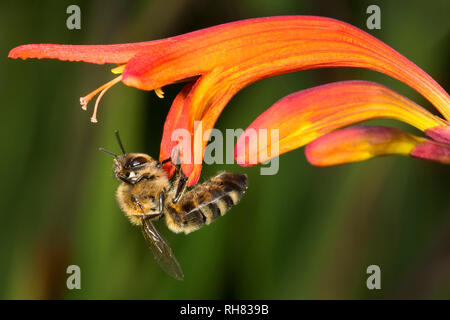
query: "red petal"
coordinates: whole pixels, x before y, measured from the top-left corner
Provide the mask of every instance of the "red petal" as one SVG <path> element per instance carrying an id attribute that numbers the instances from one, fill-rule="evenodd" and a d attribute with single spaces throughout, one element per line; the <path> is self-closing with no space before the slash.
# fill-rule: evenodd
<path id="1" fill-rule="evenodd" d="M 42 58 L 56 59 L 64 61 L 80 61 L 98 64 L 110 63 L 119 64 L 125 64 L 140 50 L 155 45 L 158 41 L 150 41 L 148 42 L 108 45 L 72 45 L 50 44 L 33 44 L 23 45 L 15 48 L 10 51 L 8 57 L 16 59 L 19 58 L 25 59 L 32 58 L 44 59 Z"/>
<path id="2" fill-rule="evenodd" d="M 180 117 L 182 116 L 182 110 L 185 102 L 188 95 L 195 83 L 196 82 L 191 82 L 186 85 L 176 97 L 173 102 L 168 114 L 166 120 L 164 124 L 164 132 L 160 148 L 160 153 L 159 160 L 162 161 L 172 157 L 174 149 L 177 145 L 179 141 L 172 139 L 172 135 L 175 129 Z M 169 172 L 169 176 L 173 176 L 174 168 L 171 163 L 165 163 L 164 168 Z M 177 159 L 173 159 L 174 162 Z"/>
<path id="3" fill-rule="evenodd" d="M 152 90 L 186 78 L 214 73 L 224 81 L 232 82 L 236 92 L 249 84 L 264 78 L 284 73 L 314 68 L 333 67 L 355 67 L 366 68 L 384 73 L 408 84 L 422 94 L 437 107 L 446 118 L 450 120 L 450 96 L 431 77 L 413 63 L 384 43 L 359 29 L 341 21 L 321 17 L 299 16 L 283 16 L 244 20 L 208 28 L 167 39 L 157 45 L 143 49 L 127 64 L 123 74 L 123 83 L 145 90 Z M 200 120 L 197 110 L 192 114 L 191 119 Z"/>

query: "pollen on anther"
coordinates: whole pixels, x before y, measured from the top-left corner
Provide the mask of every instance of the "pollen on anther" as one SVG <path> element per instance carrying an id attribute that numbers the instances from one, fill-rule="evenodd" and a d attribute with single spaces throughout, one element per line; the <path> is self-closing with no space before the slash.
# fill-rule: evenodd
<path id="1" fill-rule="evenodd" d="M 163 88 L 157 88 L 154 90 L 156 95 L 160 98 L 163 99 L 164 97 L 164 93 L 162 89 Z"/>
<path id="2" fill-rule="evenodd" d="M 83 97 L 80 98 L 80 103 L 83 110 L 87 110 L 87 102 L 85 98 Z"/>

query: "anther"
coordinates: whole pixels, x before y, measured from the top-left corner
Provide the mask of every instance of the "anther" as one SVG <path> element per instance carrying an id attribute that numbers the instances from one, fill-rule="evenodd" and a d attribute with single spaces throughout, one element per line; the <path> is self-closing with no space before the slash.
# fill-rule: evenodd
<path id="1" fill-rule="evenodd" d="M 155 93 L 159 98 L 163 99 L 164 97 L 164 93 L 162 89 L 163 88 L 157 88 L 153 90 L 155 91 Z"/>

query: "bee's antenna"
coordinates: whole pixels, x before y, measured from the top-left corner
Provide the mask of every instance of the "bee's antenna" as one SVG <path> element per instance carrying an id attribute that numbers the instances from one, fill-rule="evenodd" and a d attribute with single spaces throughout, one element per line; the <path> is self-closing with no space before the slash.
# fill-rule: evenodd
<path id="1" fill-rule="evenodd" d="M 101 151 L 113 156 L 116 158 L 119 156 L 103 148 L 99 148 L 99 151 Z"/>
<path id="2" fill-rule="evenodd" d="M 115 134 L 121 150 L 124 153 L 122 154 L 126 154 L 125 150 L 122 144 L 121 139 L 120 139 L 118 130 L 115 130 Z"/>

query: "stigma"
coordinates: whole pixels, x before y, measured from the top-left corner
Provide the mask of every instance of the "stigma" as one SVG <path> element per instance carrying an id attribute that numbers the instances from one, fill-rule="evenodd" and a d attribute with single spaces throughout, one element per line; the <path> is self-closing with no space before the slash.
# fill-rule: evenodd
<path id="1" fill-rule="evenodd" d="M 98 122 L 97 118 L 97 114 L 99 103 L 103 96 L 109 89 L 122 80 L 122 73 L 124 70 L 126 65 L 124 64 L 112 69 L 111 72 L 115 74 L 119 74 L 120 75 L 108 82 L 91 92 L 87 95 L 80 98 L 80 103 L 83 110 L 87 110 L 87 106 L 90 101 L 96 96 L 97 96 L 95 103 L 93 112 L 90 120 L 94 123 Z M 161 87 L 154 90 L 156 95 L 160 98 L 164 98 L 164 93 Z"/>

